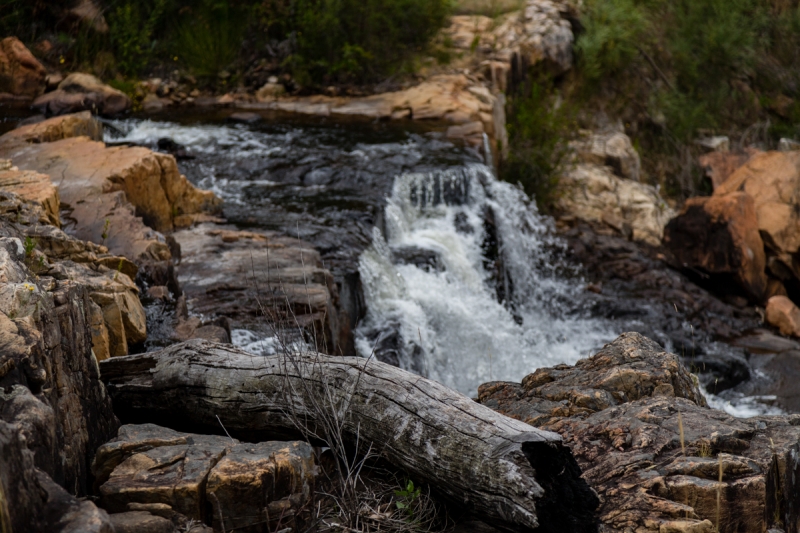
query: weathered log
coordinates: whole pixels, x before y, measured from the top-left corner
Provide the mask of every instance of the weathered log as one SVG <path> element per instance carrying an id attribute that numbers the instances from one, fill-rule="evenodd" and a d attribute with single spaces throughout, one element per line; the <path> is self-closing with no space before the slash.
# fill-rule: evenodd
<path id="1" fill-rule="evenodd" d="M 232 347 L 201 340 L 192 340 L 157 352 L 111 359 L 101 363 L 101 373 L 114 402 L 123 419 L 178 421 L 198 428 L 219 430 L 220 419 L 229 433 L 257 440 L 296 428 L 298 418 L 313 426 L 324 416 L 338 416 L 345 440 L 368 446 L 417 481 L 429 484 L 437 493 L 494 526 L 511 531 L 596 531 L 594 512 L 599 500 L 582 478 L 576 462 L 557 434 L 540 430 L 497 413 L 444 386 L 380 362 L 350 357 L 296 356 L 296 364 L 287 364 L 284 356 L 255 356 Z M 329 400 L 319 403 L 315 404 L 311 395 Z"/>

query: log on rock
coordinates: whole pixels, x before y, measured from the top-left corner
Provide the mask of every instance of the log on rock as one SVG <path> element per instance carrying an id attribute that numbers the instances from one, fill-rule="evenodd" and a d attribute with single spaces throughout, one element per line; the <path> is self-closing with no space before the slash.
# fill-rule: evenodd
<path id="1" fill-rule="evenodd" d="M 191 425 L 196 429 L 220 431 L 220 420 L 232 435 L 259 441 L 294 430 L 298 419 L 318 428 L 322 417 L 338 416 L 345 441 L 371 447 L 383 458 L 406 472 L 415 482 L 427 483 L 440 495 L 492 525 L 510 531 L 596 531 L 597 497 L 581 477 L 578 465 L 557 434 L 540 430 L 495 412 L 438 383 L 376 361 L 353 357 L 295 356 L 291 364 L 283 355 L 256 356 L 232 347 L 201 340 L 191 340 L 157 352 L 116 358 L 101 362 L 101 373 L 122 419 L 158 421 L 163 424 Z"/>

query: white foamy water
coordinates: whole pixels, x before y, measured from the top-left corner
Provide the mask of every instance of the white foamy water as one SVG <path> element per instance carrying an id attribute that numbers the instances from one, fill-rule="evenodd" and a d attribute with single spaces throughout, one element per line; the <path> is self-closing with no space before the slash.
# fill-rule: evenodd
<path id="1" fill-rule="evenodd" d="M 472 165 L 465 168 L 426 174 L 407 174 L 397 177 L 385 213 L 386 235 L 375 229 L 373 246 L 361 255 L 360 268 L 368 310 L 366 320 L 358 329 L 357 347 L 362 356 L 370 356 L 382 331 L 400 331 L 397 346 L 399 366 L 420 373 L 467 394 L 474 395 L 479 384 L 493 380 L 517 381 L 540 367 L 577 362 L 616 336 L 603 321 L 566 313 L 568 302 L 574 302 L 579 285 L 555 277 L 548 255 L 549 229 L 522 192 L 513 186 L 496 180 L 485 165 Z M 482 246 L 487 237 L 484 221 L 488 208 L 493 211 L 501 246 L 500 253 L 507 276 L 514 284 L 512 299 L 499 303 L 491 273 L 486 268 Z M 392 258 L 398 251 L 415 250 L 436 258 L 436 266 L 401 263 Z"/>

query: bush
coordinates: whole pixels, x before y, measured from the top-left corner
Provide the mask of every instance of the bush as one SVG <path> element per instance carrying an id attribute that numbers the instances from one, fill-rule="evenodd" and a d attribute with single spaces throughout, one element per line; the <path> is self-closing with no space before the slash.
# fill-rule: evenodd
<path id="1" fill-rule="evenodd" d="M 109 15 L 110 34 L 115 54 L 117 69 L 126 76 L 135 76 L 141 73 L 153 58 L 156 44 L 154 37 L 155 30 L 160 23 L 165 12 L 166 0 L 152 0 L 152 3 L 132 0 L 126 0 L 114 8 Z"/>
<path id="2" fill-rule="evenodd" d="M 504 180 L 513 183 L 519 183 L 531 197 L 535 199 L 539 208 L 545 212 L 549 211 L 557 196 L 560 175 L 568 163 L 570 154 L 567 142 L 571 134 L 577 129 L 572 108 L 562 102 L 560 96 L 549 83 L 540 80 L 532 82 L 520 89 L 510 101 L 508 119 L 509 156 L 500 165 L 500 177 Z"/>
<path id="3" fill-rule="evenodd" d="M 204 0 L 194 8 L 184 13 L 184 21 L 178 28 L 175 50 L 176 56 L 194 75 L 207 80 L 216 79 L 222 71 L 231 68 L 238 56 L 248 21 L 244 9 L 230 6 L 228 2 L 222 2 L 211 0 Z"/>
<path id="4" fill-rule="evenodd" d="M 398 71 L 417 53 L 423 50 L 434 35 L 444 24 L 450 8 L 449 0 L 269 0 L 261 10 L 262 17 L 273 22 L 266 27 L 270 37 L 280 41 L 289 39 L 292 44 L 292 52 L 285 62 L 301 85 L 318 85 L 336 82 L 366 82 L 377 81 Z M 273 15 L 281 12 L 289 14 L 288 23 Z"/>

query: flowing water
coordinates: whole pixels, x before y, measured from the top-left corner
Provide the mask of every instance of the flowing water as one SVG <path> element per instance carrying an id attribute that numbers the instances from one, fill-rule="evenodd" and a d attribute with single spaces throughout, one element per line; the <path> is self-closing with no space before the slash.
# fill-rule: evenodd
<path id="1" fill-rule="evenodd" d="M 439 381 L 472 396 L 481 383 L 494 380 L 518 381 L 538 367 L 574 362 L 589 355 L 624 331 L 645 330 L 671 349 L 667 336 L 659 334 L 657 317 L 635 316 L 615 320 L 596 315 L 578 268 L 564 259 L 564 244 L 519 188 L 497 180 L 479 152 L 447 141 L 439 131 L 393 127 L 378 123 L 335 124 L 324 121 L 269 120 L 253 124 L 233 124 L 218 117 L 172 117 L 168 120 L 131 120 L 111 122 L 105 140 L 166 147 L 165 137 L 182 146 L 190 157 L 179 160 L 180 168 L 195 185 L 212 190 L 225 200 L 224 216 L 238 226 L 277 230 L 313 243 L 338 281 L 357 272 L 362 284 L 367 312 L 355 330 L 357 351 L 364 357 L 372 356 Z M 771 409 L 746 397 L 728 401 L 714 397 L 715 406 L 743 417 Z M 234 342 L 251 350 L 271 350 L 270 342 L 241 329 L 234 332 Z"/>

